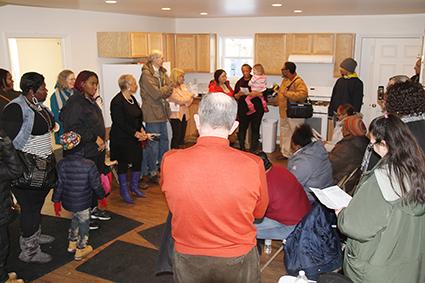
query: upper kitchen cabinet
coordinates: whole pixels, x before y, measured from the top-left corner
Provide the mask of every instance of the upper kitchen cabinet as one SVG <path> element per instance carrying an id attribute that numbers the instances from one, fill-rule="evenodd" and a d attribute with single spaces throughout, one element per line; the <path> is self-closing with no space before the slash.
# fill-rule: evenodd
<path id="1" fill-rule="evenodd" d="M 334 77 L 338 77 L 340 76 L 339 67 L 340 63 L 346 58 L 350 57 L 352 58 L 354 54 L 355 34 L 346 34 L 338 33 L 340 34 L 336 34 L 335 46 L 335 53 L 334 58 L 335 62 L 334 67 Z"/>
<path id="2" fill-rule="evenodd" d="M 163 53 L 165 61 L 169 61 L 173 69 L 175 66 L 175 34 L 174 34 L 167 33 L 162 35 L 163 37 Z"/>
<path id="3" fill-rule="evenodd" d="M 262 34 L 255 34 L 255 49 L 254 51 L 255 55 L 254 59 L 254 63 L 261 63 L 265 69 L 266 74 L 273 75 L 281 75 L 281 68 L 283 64 L 287 59 L 285 39 L 285 34 Z"/>
<path id="4" fill-rule="evenodd" d="M 157 49 L 163 51 L 164 46 L 162 33 L 131 32 L 97 32 L 98 54 L 99 57 L 126 58 L 133 58 L 146 57 L 153 49 Z"/>
<path id="5" fill-rule="evenodd" d="M 301 33 L 295 33 L 291 34 L 287 34 L 287 49 L 290 54 L 305 55 L 333 55 L 334 51 L 334 45 L 335 35 L 330 33 L 307 34 Z"/>
<path id="6" fill-rule="evenodd" d="M 176 67 L 182 69 L 186 72 L 211 72 L 215 68 L 216 48 L 216 34 L 175 34 L 175 63 Z"/>

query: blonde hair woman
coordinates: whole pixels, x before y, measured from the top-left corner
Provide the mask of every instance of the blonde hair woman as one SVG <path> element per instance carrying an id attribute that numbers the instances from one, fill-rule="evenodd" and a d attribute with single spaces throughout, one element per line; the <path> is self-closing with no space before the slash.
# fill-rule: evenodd
<path id="1" fill-rule="evenodd" d="M 187 121 L 189 118 L 189 107 L 192 103 L 193 99 L 192 95 L 187 88 L 184 82 L 184 71 L 180 69 L 174 68 L 171 72 L 170 80 L 175 84 L 172 94 L 168 99 L 171 109 L 170 122 L 172 129 L 172 133 L 171 148 L 178 148 L 184 144 L 184 139 L 187 125 Z"/>
<path id="2" fill-rule="evenodd" d="M 59 124 L 60 127 L 58 132 L 55 133 L 55 140 L 56 144 L 60 144 L 60 136 L 64 133 L 63 126 L 59 119 L 59 113 L 69 98 L 74 92 L 73 90 L 76 79 L 74 73 L 70 70 L 62 70 L 58 75 L 57 81 L 54 92 L 50 98 L 51 110 L 55 118 L 55 122 Z"/>

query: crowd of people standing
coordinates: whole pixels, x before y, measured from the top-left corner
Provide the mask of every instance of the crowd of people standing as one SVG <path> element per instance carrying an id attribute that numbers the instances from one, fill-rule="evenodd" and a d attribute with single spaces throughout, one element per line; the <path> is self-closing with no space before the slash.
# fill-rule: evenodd
<path id="1" fill-rule="evenodd" d="M 162 52 L 154 51 L 147 59 L 138 82 L 132 75 L 124 74 L 118 79 L 119 93 L 112 99 L 110 110 L 112 124 L 109 139 L 110 158 L 117 161 L 120 196 L 125 203 L 134 204 L 132 197 L 144 197 L 142 177 L 147 175 L 150 182 L 159 182 L 170 210 L 169 223 L 174 249 L 170 255 L 175 282 L 203 282 L 213 277 L 215 282 L 261 282 L 257 239 L 287 239 L 301 222 L 304 226 L 319 203 L 310 188 L 324 188 L 336 184 L 368 161 L 370 151 L 375 151 L 378 157 L 349 191 L 353 198 L 348 206 L 336 209 L 338 229 L 347 237 L 343 271 L 354 282 L 398 282 L 422 282 L 425 250 L 411 243 L 422 243 L 425 236 L 425 163 L 423 130 L 425 126 L 425 90 L 414 78 L 390 83 L 384 98 L 385 114 L 371 121 L 369 134 L 360 114 L 363 97 L 363 84 L 355 72 L 357 64 L 351 57 L 341 62 L 341 77 L 335 84 L 329 108 L 329 116 L 335 124 L 334 140 L 327 144 L 320 140 L 303 118 L 287 117 L 287 107 L 290 102 L 304 103 L 308 96 L 308 89 L 292 62 L 285 62 L 281 70 L 283 79 L 277 97 L 279 109 L 281 155 L 288 160 L 288 168 L 272 164 L 265 153 L 259 150 L 260 126 L 264 113 L 268 111 L 266 71 L 261 64 L 241 66 L 242 76 L 232 89 L 224 69 L 217 69 L 209 85 L 209 93 L 202 98 L 197 115 L 189 118 L 189 107 L 195 98 L 185 84 L 184 70 L 173 69 L 169 77 L 163 65 Z M 0 224 L 0 277 L 5 282 L 19 282 L 15 274 L 6 272 L 5 267 L 9 243 L 7 228 L 12 210 L 10 191 L 14 195 L 20 207 L 20 225 L 21 235 L 19 239 L 21 261 L 29 263 L 47 263 L 53 258 L 41 249 L 41 245 L 55 241 L 54 236 L 42 234 L 41 211 L 49 191 L 53 189 L 52 201 L 56 215 L 61 215 L 61 206 L 72 212 L 67 249 L 77 261 L 84 258 L 93 250 L 89 243 L 89 229 L 100 229 L 95 220 L 110 220 L 110 215 L 105 211 L 107 194 L 101 184 L 101 176 L 107 174 L 109 168 L 105 164 L 107 137 L 102 110 L 97 101 L 99 80 L 95 72 L 84 70 L 76 76 L 71 70 L 62 71 L 50 100 L 51 110 L 44 105 L 48 92 L 43 75 L 33 72 L 25 73 L 20 80 L 21 93 L 13 90 L 13 79 L 8 71 L 1 69 L 0 118 L 1 211 Z M 200 136 L 194 146 L 186 148 L 184 139 L 188 120 L 193 118 Z M 51 135 L 63 148 L 63 158 L 57 165 L 53 151 Z M 229 138 L 237 130 L 239 148 L 232 147 Z M 249 153 L 245 141 L 249 126 L 251 130 Z M 167 125 L 170 121 L 173 139 L 168 139 Z M 140 106 L 135 97 L 139 88 L 142 101 Z"/>

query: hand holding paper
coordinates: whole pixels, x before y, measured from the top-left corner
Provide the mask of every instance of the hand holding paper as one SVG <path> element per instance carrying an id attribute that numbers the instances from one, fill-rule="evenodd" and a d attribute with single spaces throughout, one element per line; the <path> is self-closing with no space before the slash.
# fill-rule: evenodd
<path id="1" fill-rule="evenodd" d="M 330 209 L 339 209 L 347 207 L 352 198 L 350 195 L 349 195 L 339 187 L 337 186 L 333 186 L 323 189 L 311 188 L 310 186 L 311 191 L 316 195 L 320 202 Z"/>

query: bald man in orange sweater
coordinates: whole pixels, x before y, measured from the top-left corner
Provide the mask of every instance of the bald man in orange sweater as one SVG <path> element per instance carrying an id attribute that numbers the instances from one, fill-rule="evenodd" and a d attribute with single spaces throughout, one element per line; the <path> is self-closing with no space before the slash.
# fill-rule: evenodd
<path id="1" fill-rule="evenodd" d="M 199 111 L 194 117 L 200 136 L 195 146 L 182 150 L 174 150 L 165 154 L 161 168 L 161 186 L 172 214 L 172 235 L 175 242 L 175 251 L 173 262 L 174 282 L 194 283 L 203 282 L 260 282 L 259 260 L 256 244 L 256 230 L 253 223 L 254 219 L 263 217 L 268 205 L 267 183 L 263 162 L 259 157 L 230 147 L 227 137 L 237 128 L 238 124 L 235 120 L 237 109 L 236 100 L 221 93 L 214 93 L 204 96 L 200 104 Z"/>

